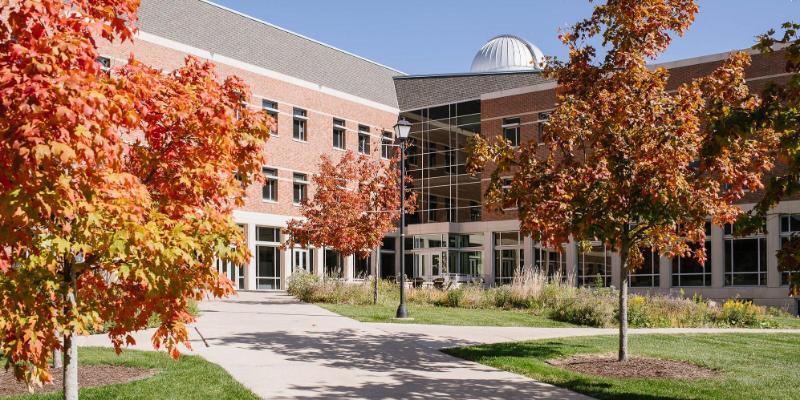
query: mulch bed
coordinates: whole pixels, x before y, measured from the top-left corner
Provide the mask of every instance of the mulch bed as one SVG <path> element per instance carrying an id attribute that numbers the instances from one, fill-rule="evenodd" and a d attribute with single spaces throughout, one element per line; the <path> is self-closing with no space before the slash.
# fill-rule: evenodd
<path id="1" fill-rule="evenodd" d="M 80 388 L 84 388 L 125 383 L 143 379 L 150 377 L 156 374 L 157 370 L 119 366 L 105 365 L 80 365 L 78 379 Z M 13 372 L 0 369 L 0 396 L 16 395 L 29 393 L 26 383 L 17 382 L 14 377 Z M 42 393 L 60 391 L 62 387 L 62 381 L 63 373 L 61 369 L 52 369 L 51 373 L 53 380 L 52 384 L 45 384 L 41 387 L 34 387 L 36 393 Z"/>
<path id="2" fill-rule="evenodd" d="M 642 357 L 631 357 L 628 361 L 620 363 L 615 355 L 603 354 L 576 355 L 567 359 L 547 360 L 548 364 L 569 370 L 586 374 L 625 379 L 636 378 L 677 379 L 707 379 L 719 376 L 719 372 L 686 362 Z"/>

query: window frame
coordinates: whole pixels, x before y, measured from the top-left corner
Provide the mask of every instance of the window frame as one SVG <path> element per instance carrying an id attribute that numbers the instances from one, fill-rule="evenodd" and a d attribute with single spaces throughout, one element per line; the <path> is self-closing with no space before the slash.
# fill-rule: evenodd
<path id="1" fill-rule="evenodd" d="M 800 235 L 800 213 L 786 213 L 779 215 L 779 250 L 783 247 L 785 241 L 797 235 Z M 780 285 L 787 288 L 790 284 L 790 278 L 793 273 L 800 273 L 800 271 L 779 271 L 780 277 Z M 798 226 L 794 228 L 794 224 L 795 218 L 799 219 L 796 222 Z M 786 222 L 786 229 L 784 229 L 784 222 Z"/>
<path id="2" fill-rule="evenodd" d="M 293 110 L 293 140 L 300 142 L 307 142 L 308 136 L 308 121 L 307 112 L 305 109 L 294 107 Z"/>
<path id="3" fill-rule="evenodd" d="M 723 228 L 724 279 L 723 283 L 725 287 L 763 287 L 767 286 L 767 262 L 766 237 L 762 231 L 755 234 L 743 237 L 736 237 L 731 224 L 726 224 Z M 736 250 L 735 246 L 737 242 L 741 243 L 746 240 L 756 240 L 756 261 L 759 263 L 755 272 L 745 271 L 736 272 L 736 259 L 735 254 Z M 735 283 L 735 277 L 738 275 L 756 275 L 756 283 Z"/>
<path id="4" fill-rule="evenodd" d="M 262 98 L 262 110 L 266 111 L 268 115 L 272 117 L 274 121 L 274 127 L 270 131 L 270 135 L 277 137 L 279 136 L 278 130 L 279 124 L 279 116 L 278 103 L 272 100 Z"/>
<path id="5" fill-rule="evenodd" d="M 391 158 L 391 148 L 394 141 L 393 134 L 389 131 L 383 131 L 381 139 L 381 158 L 386 160 Z"/>
<path id="6" fill-rule="evenodd" d="M 278 203 L 278 169 L 269 167 L 262 167 L 262 173 L 265 179 L 264 185 L 262 185 L 262 201 L 272 203 Z M 268 185 L 272 188 L 270 190 L 272 193 L 271 198 L 267 198 L 265 195 L 267 192 Z"/>
<path id="7" fill-rule="evenodd" d="M 365 125 L 358 125 L 358 153 L 360 154 L 369 155 L 371 151 L 370 128 Z"/>
<path id="8" fill-rule="evenodd" d="M 519 147 L 521 140 L 521 117 L 510 117 L 503 119 L 502 127 L 503 131 L 503 136 L 505 140 L 511 142 L 511 147 Z M 513 132 L 513 140 L 508 137 L 508 132 Z"/>
<path id="9" fill-rule="evenodd" d="M 342 119 L 333 118 L 332 139 L 332 148 L 339 150 L 346 150 L 346 121 Z M 340 139 L 338 146 L 337 144 L 337 135 Z"/>
<path id="10" fill-rule="evenodd" d="M 293 172 L 293 205 L 298 206 L 302 205 L 302 202 L 308 198 L 308 175 L 304 173 L 298 172 Z M 297 200 L 298 189 L 300 192 L 300 201 Z"/>

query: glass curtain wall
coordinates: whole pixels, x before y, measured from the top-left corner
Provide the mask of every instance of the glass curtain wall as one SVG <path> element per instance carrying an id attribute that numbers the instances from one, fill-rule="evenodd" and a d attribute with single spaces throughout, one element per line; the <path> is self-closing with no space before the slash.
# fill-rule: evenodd
<path id="1" fill-rule="evenodd" d="M 466 155 L 464 148 L 469 137 L 480 132 L 480 101 L 467 102 L 405 112 L 400 115 L 412 123 L 407 160 L 407 171 L 413 179 L 412 188 L 417 194 L 418 205 L 416 213 L 410 216 L 408 223 L 460 222 L 481 221 L 481 178 L 470 176 L 466 171 Z"/>
<path id="2" fill-rule="evenodd" d="M 460 281 L 472 281 L 479 280 L 483 273 L 483 253 L 482 248 L 485 236 L 481 233 L 469 234 L 454 234 L 429 234 L 407 237 L 405 242 L 406 254 L 406 275 L 413 278 L 421 278 L 428 280 L 443 278 Z"/>

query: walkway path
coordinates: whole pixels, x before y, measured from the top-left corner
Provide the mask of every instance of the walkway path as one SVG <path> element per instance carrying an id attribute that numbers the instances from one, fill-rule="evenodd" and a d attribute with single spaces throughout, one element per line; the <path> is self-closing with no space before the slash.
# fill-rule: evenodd
<path id="1" fill-rule="evenodd" d="M 452 326 L 360 323 L 312 305 L 299 302 L 283 293 L 240 293 L 238 298 L 205 302 L 200 305 L 202 316 L 196 325 L 211 346 L 207 348 L 193 330 L 191 337 L 194 352 L 223 367 L 235 378 L 261 397 L 271 399 L 365 398 L 374 399 L 589 399 L 582 395 L 523 377 L 452 357 L 440 352 L 442 348 L 473 344 L 585 335 L 614 334 L 614 329 L 567 328 L 450 327 Z M 103 335 L 84 338 L 80 345 L 107 346 L 109 341 Z M 137 334 L 137 348 L 151 350 L 148 331 Z M 707 329 L 665 329 L 645 332 L 715 332 L 721 330 Z"/>

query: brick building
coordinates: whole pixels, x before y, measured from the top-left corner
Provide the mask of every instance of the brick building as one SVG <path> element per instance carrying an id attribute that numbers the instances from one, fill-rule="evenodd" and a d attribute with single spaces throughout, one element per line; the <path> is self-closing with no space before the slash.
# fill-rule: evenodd
<path id="1" fill-rule="evenodd" d="M 409 217 L 405 274 L 430 280 L 438 277 L 495 284 L 508 283 L 516 267 L 533 265 L 553 273 L 567 275 L 577 284 L 613 284 L 620 272 L 618 257 L 598 242 L 589 253 L 578 253 L 575 243 L 566 243 L 560 251 L 541 247 L 529 237 L 521 236 L 513 209 L 502 213 L 488 212 L 481 202 L 488 178 L 466 175 L 464 146 L 469 135 L 503 136 L 517 143 L 536 139 L 555 102 L 555 84 L 540 73 L 542 54 L 536 47 L 517 37 L 503 35 L 491 40 L 478 52 L 470 73 L 412 76 L 203 0 L 143 0 L 140 12 L 140 32 L 134 44 L 103 44 L 100 53 L 113 65 L 124 62 L 132 51 L 143 62 L 166 69 L 175 68 L 189 54 L 214 61 L 221 76 L 236 74 L 252 87 L 251 107 L 265 109 L 277 117 L 278 129 L 264 150 L 268 160 L 263 171 L 268 183 L 248 188 L 246 206 L 235 211 L 234 218 L 245 231 L 253 258 L 248 266 L 219 265 L 220 270 L 228 274 L 241 290 L 267 290 L 285 288 L 287 279 L 294 271 L 303 270 L 354 280 L 378 271 L 383 278 L 399 274 L 398 238 L 391 234 L 369 260 L 353 260 L 324 249 L 279 249 L 286 221 L 298 216 L 297 202 L 304 196 L 314 196 L 309 181 L 322 154 L 341 154 L 345 149 L 370 153 L 377 158 L 387 154 L 393 141 L 392 128 L 400 115 L 413 123 L 407 167 L 414 180 L 413 189 L 419 193 L 419 212 Z M 689 260 L 649 256 L 645 267 L 634 276 L 631 284 L 641 291 L 698 293 L 710 298 L 743 297 L 767 304 L 794 308 L 774 255 L 784 237 L 800 230 L 800 202 L 791 200 L 780 203 L 769 218 L 767 235 L 749 238 L 733 238 L 729 227 L 708 226 L 709 261 L 703 267 Z M 767 82 L 788 80 L 781 53 L 755 56 L 746 76 L 752 88 L 759 91 Z M 671 86 L 713 70 L 728 54 L 718 54 L 664 64 L 671 71 Z M 747 197 L 740 206 L 750 208 L 755 199 Z"/>

